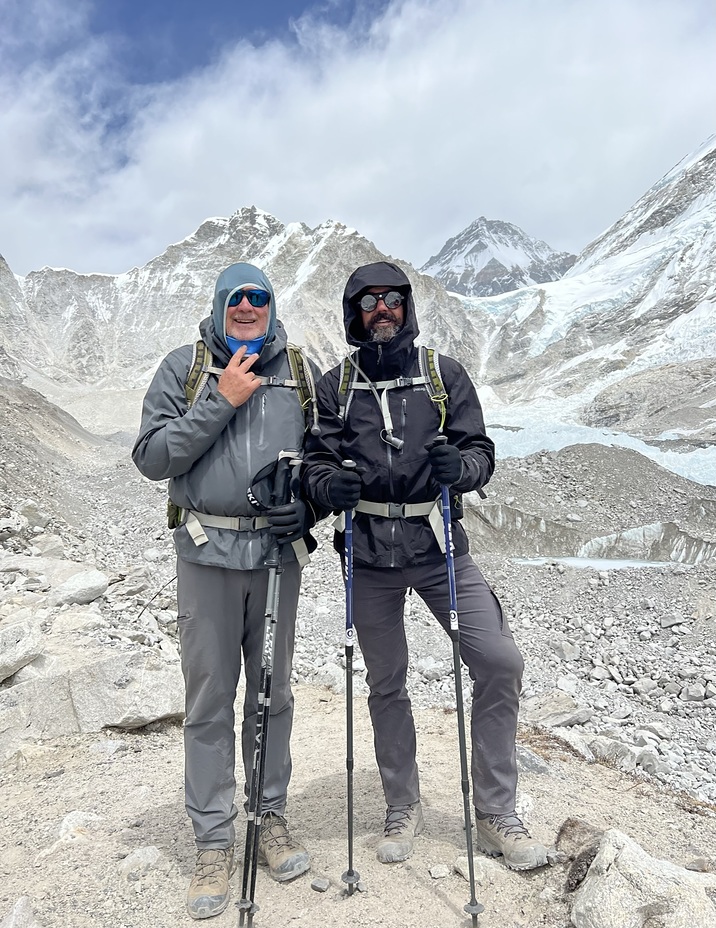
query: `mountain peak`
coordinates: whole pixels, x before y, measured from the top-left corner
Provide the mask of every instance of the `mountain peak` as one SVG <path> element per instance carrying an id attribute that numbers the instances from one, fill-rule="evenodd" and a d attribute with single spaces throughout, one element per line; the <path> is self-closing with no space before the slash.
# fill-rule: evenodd
<path id="1" fill-rule="evenodd" d="M 481 216 L 446 243 L 438 254 L 427 261 L 420 271 L 435 277 L 449 290 L 469 296 L 491 296 L 530 285 L 559 279 L 571 266 L 575 259 L 571 254 L 556 252 L 544 242 L 531 237 L 518 227 L 504 220 L 493 220 Z"/>

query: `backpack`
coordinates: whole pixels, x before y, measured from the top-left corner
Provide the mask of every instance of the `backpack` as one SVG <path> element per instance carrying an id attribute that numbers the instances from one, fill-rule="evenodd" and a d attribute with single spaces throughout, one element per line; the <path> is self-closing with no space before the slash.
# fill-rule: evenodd
<path id="1" fill-rule="evenodd" d="M 435 349 L 424 346 L 418 346 L 418 359 L 420 376 L 412 378 L 398 378 L 394 381 L 382 382 L 373 385 L 372 387 L 388 389 L 392 386 L 407 386 L 423 384 L 430 399 L 436 406 L 440 419 L 438 431 L 442 433 L 446 419 L 448 396 L 439 370 L 438 355 Z M 338 394 L 339 416 L 344 420 L 347 414 L 353 389 L 370 389 L 368 382 L 356 382 L 356 375 L 361 372 L 355 360 L 358 352 L 344 358 Z M 386 431 L 392 431 L 388 426 L 389 418 L 386 424 Z"/>
<path id="2" fill-rule="evenodd" d="M 290 380 L 277 377 L 260 378 L 265 385 L 295 388 L 306 422 L 306 427 L 313 434 L 319 434 L 318 415 L 315 380 L 307 359 L 301 348 L 290 343 L 286 346 L 291 375 Z M 205 387 L 211 374 L 221 375 L 223 369 L 213 367 L 213 356 L 209 348 L 203 340 L 198 340 L 193 347 L 192 359 L 185 385 L 185 394 L 189 409 L 195 404 Z M 180 524 L 181 510 L 169 499 L 167 515 L 169 529 L 175 528 Z"/>
<path id="3" fill-rule="evenodd" d="M 418 362 L 420 375 L 416 377 L 402 377 L 389 381 L 370 383 L 358 366 L 356 359 L 357 351 L 343 359 L 338 396 L 339 416 L 344 421 L 347 414 L 353 389 L 370 389 L 376 396 L 384 419 L 384 439 L 387 443 L 400 450 L 403 443 L 392 435 L 392 421 L 387 401 L 387 391 L 393 387 L 403 387 L 415 385 L 424 385 L 430 399 L 435 406 L 440 417 L 438 432 L 442 434 L 446 419 L 449 396 L 447 392 L 439 368 L 438 353 L 435 349 L 420 345 L 418 349 Z M 480 487 L 477 492 L 483 500 L 487 496 Z M 358 382 L 356 378 L 359 373 L 363 374 L 364 380 Z M 383 389 L 383 400 L 378 396 L 377 389 Z"/>

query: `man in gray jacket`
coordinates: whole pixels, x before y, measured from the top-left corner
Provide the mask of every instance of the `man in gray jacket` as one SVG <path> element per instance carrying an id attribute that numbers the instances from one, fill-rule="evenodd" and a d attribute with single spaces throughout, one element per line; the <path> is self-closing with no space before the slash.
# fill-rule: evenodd
<path id="1" fill-rule="evenodd" d="M 309 869 L 309 853 L 290 836 L 284 814 L 291 769 L 290 740 L 293 712 L 290 678 L 301 570 L 293 545 L 304 538 L 315 521 L 313 510 L 299 499 L 260 514 L 246 496 L 256 474 L 288 449 L 301 450 L 305 428 L 304 415 L 289 365 L 286 332 L 276 317 L 275 297 L 270 282 L 257 267 L 240 262 L 225 269 L 217 278 L 212 315 L 201 322 L 200 333 L 214 363 L 194 398 L 186 391 L 194 346 L 187 345 L 174 350 L 162 361 L 145 396 L 140 431 L 132 455 L 137 468 L 151 480 L 169 479 L 169 497 L 180 513 L 174 535 L 177 558 L 179 635 L 186 693 L 185 750 L 185 800 L 199 852 L 187 899 L 188 913 L 196 919 L 217 915 L 228 906 L 235 836 L 235 759 L 234 706 L 243 653 L 246 669 L 246 694 L 243 707 L 242 746 L 246 795 L 252 766 L 269 571 L 265 562 L 276 540 L 281 544 L 283 571 L 277 620 L 258 856 L 275 880 L 289 881 Z M 310 365 L 309 377 L 319 376 L 318 368 Z"/>

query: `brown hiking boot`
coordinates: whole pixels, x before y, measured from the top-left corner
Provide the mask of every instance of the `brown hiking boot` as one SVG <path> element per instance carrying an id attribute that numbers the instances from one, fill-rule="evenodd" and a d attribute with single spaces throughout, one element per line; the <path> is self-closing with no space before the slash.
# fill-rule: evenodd
<path id="1" fill-rule="evenodd" d="M 190 916 L 195 919 L 208 918 L 219 914 L 225 910 L 229 901 L 229 879 L 233 871 L 233 847 L 228 849 L 206 849 L 198 851 L 194 874 L 189 887 L 187 897 L 187 908 Z"/>
<path id="2" fill-rule="evenodd" d="M 499 815 L 484 814 L 476 810 L 476 829 L 475 842 L 478 850 L 492 857 L 503 856 L 505 865 L 514 870 L 525 870 L 538 868 L 547 865 L 547 848 L 532 838 L 516 812 Z"/>
<path id="3" fill-rule="evenodd" d="M 414 836 L 420 834 L 424 825 L 421 803 L 419 801 L 411 805 L 387 807 L 384 833 L 377 846 L 376 856 L 380 862 L 387 863 L 403 861 L 409 858 L 412 853 Z"/>
<path id="4" fill-rule="evenodd" d="M 273 879 L 280 882 L 292 880 L 308 870 L 310 863 L 309 855 L 305 848 L 291 838 L 286 820 L 283 816 L 268 811 L 262 818 L 259 834 L 258 852 L 260 862 L 268 864 L 270 874 Z"/>

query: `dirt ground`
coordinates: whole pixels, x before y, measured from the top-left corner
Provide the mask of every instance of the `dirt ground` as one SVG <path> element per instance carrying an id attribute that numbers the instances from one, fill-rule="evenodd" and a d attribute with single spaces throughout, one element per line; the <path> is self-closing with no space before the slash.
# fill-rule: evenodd
<path id="1" fill-rule="evenodd" d="M 0 770 L 4 814 L 0 826 L 0 924 L 21 928 L 173 928 L 192 924 L 183 903 L 194 860 L 193 836 L 183 808 L 181 725 L 156 722 L 149 730 L 85 735 L 23 749 Z M 294 769 L 288 814 L 292 830 L 312 853 L 311 871 L 290 884 L 276 884 L 262 868 L 256 884 L 256 928 L 286 926 L 352 928 L 420 926 L 426 928 L 472 925 L 462 908 L 470 899 L 469 883 L 452 869 L 455 860 L 466 853 L 455 713 L 432 709 L 415 711 L 426 827 L 409 862 L 385 866 L 375 860 L 375 847 L 382 825 L 384 810 L 365 699 L 355 699 L 354 862 L 365 888 L 347 898 L 340 875 L 347 869 L 345 697 L 317 687 L 297 686 L 293 745 Z M 533 834 L 551 846 L 563 821 L 576 816 L 599 828 L 619 827 L 652 854 L 682 865 L 716 847 L 716 817 L 714 809 L 598 765 L 588 765 L 547 734 L 521 728 L 519 741 L 547 761 L 548 772 L 521 772 L 520 791 L 532 803 L 529 819 Z M 476 899 L 486 907 L 478 922 L 480 928 L 568 928 L 570 898 L 564 893 L 566 863 L 527 873 L 512 873 L 497 862 L 476 855 Z M 218 928 L 238 924 L 244 828 L 238 830 L 239 867 L 232 880 L 232 903 L 223 914 L 206 923 Z M 158 849 L 147 864 L 132 853 L 149 846 Z M 329 890 L 320 893 L 310 886 L 317 876 L 330 880 Z"/>

